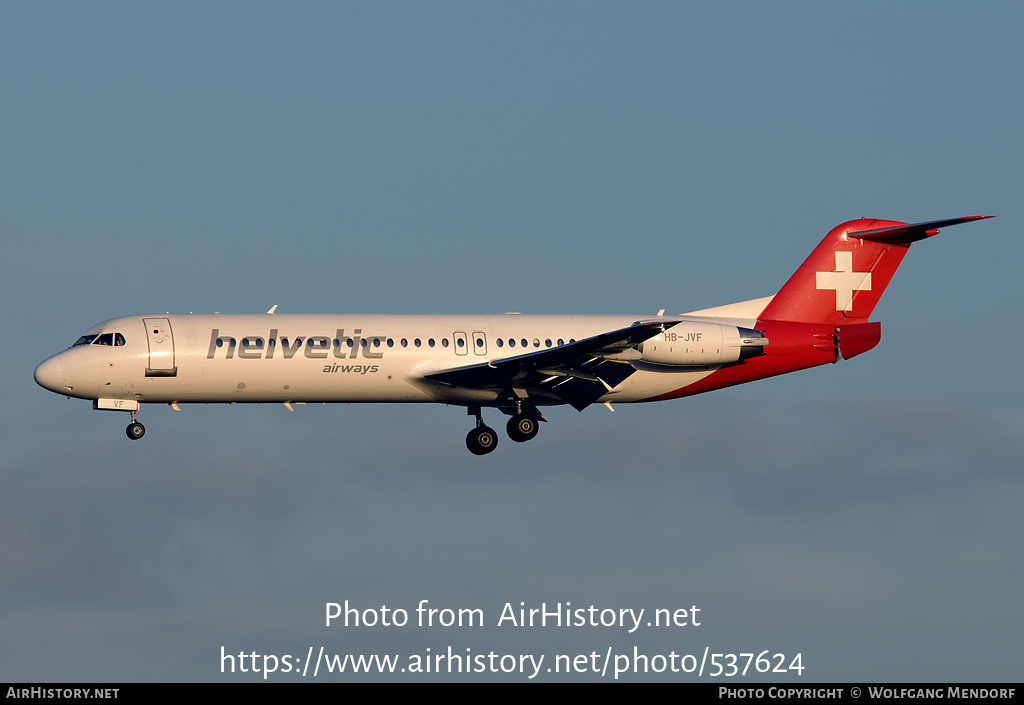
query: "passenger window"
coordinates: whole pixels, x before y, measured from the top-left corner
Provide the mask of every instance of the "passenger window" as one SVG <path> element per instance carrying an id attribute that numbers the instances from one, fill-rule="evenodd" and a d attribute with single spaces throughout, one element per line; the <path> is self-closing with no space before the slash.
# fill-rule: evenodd
<path id="1" fill-rule="evenodd" d="M 533 341 L 534 348 L 535 347 L 540 347 L 540 343 L 539 339 L 535 338 Z"/>
<path id="2" fill-rule="evenodd" d="M 449 342 L 447 338 L 443 338 L 441 341 L 442 346 L 446 349 L 449 345 Z M 462 342 L 461 340 L 460 343 Z"/>
<path id="3" fill-rule="evenodd" d="M 431 339 L 428 339 L 428 346 L 432 348 L 435 346 L 435 341 L 433 338 L 429 338 Z"/>
<path id="4" fill-rule="evenodd" d="M 401 341 L 401 347 L 405 348 L 406 347 L 408 346 L 408 342 L 406 338 L 402 338 Z"/>
<path id="5" fill-rule="evenodd" d="M 551 339 L 546 339 L 545 342 L 545 347 L 550 348 L 552 345 L 552 343 Z"/>
<path id="6" fill-rule="evenodd" d="M 414 344 L 416 348 L 421 347 L 421 340 L 418 338 L 417 337 L 414 341 Z"/>
<path id="7" fill-rule="evenodd" d="M 499 348 L 503 346 L 503 339 L 499 338 L 496 341 L 497 345 Z"/>
<path id="8" fill-rule="evenodd" d="M 528 346 L 528 342 L 527 339 L 523 338 L 525 339 L 521 339 L 521 344 L 524 348 Z"/>

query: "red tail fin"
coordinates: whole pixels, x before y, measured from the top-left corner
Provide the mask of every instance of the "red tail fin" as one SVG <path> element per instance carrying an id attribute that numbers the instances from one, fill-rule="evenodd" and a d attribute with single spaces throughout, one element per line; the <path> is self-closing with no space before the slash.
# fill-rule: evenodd
<path id="1" fill-rule="evenodd" d="M 765 320 L 809 322 L 838 325 L 862 322 L 867 320 L 909 248 L 912 242 L 937 234 L 939 228 L 990 217 L 986 216 L 969 217 L 913 224 L 871 219 L 852 220 L 833 228 L 767 306 L 758 318 Z"/>

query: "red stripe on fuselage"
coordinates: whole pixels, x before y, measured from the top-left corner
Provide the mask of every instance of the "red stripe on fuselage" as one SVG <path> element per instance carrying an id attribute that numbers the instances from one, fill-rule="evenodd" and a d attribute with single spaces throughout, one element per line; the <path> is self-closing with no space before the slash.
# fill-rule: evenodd
<path id="1" fill-rule="evenodd" d="M 697 382 L 667 393 L 649 398 L 641 401 L 659 401 L 689 396 L 834 362 L 836 357 L 833 345 L 834 326 L 818 323 L 801 323 L 777 321 L 758 321 L 756 329 L 764 332 L 770 343 L 765 348 L 765 355 L 749 359 L 741 363 L 721 368 Z"/>

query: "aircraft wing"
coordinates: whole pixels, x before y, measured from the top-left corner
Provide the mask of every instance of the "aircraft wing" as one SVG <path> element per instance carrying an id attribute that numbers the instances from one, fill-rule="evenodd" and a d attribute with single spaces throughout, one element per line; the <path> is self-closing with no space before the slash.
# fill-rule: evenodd
<path id="1" fill-rule="evenodd" d="M 621 353 L 656 335 L 678 321 L 639 321 L 628 327 L 604 333 L 566 345 L 473 365 L 448 369 L 424 375 L 425 379 L 445 385 L 486 389 L 525 389 L 529 387 L 539 387 L 552 393 L 580 410 L 592 403 L 619 384 L 637 370 L 628 362 L 607 359 L 607 357 Z"/>

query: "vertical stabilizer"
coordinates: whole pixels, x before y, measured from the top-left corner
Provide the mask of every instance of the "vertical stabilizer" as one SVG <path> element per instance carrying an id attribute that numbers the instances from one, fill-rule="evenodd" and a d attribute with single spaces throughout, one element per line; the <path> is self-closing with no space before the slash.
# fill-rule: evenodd
<path id="1" fill-rule="evenodd" d="M 761 313 L 759 320 L 824 323 L 838 326 L 866 322 L 912 243 L 938 233 L 938 228 L 985 218 L 992 216 L 975 216 L 913 224 L 873 219 L 851 220 L 833 228 Z"/>

